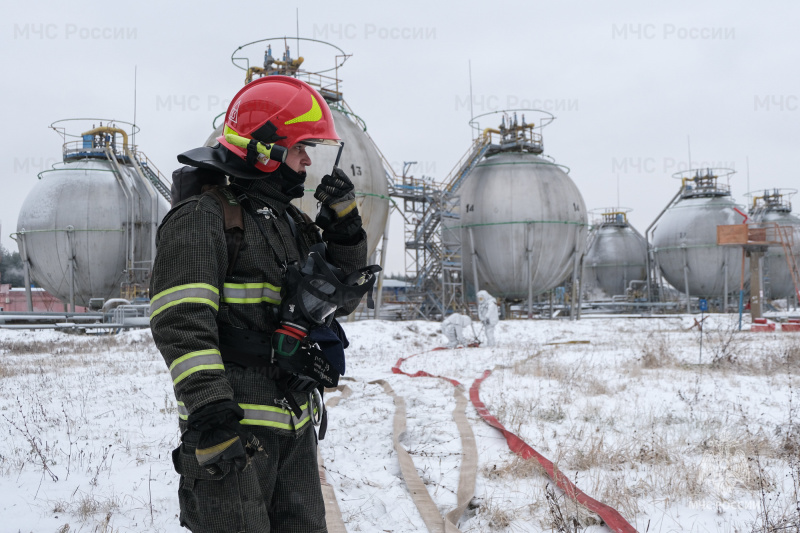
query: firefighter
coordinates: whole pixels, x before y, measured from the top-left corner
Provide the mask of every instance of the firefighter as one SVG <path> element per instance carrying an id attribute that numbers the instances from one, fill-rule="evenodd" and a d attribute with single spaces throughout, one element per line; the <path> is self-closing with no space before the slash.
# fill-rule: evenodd
<path id="1" fill-rule="evenodd" d="M 351 180 L 339 168 L 324 177 L 315 195 L 322 203 L 316 226 L 289 202 L 302 196 L 311 146 L 340 144 L 330 110 L 318 93 L 306 83 L 291 77 L 267 76 L 247 84 L 232 99 L 217 146 L 198 148 L 181 154 L 177 160 L 186 165 L 174 174 L 173 191 L 197 182 L 222 184 L 227 198 L 241 216 L 242 233 L 228 232 L 227 207 L 207 193 L 179 202 L 165 217 L 159 229 L 151 285 L 150 321 L 153 337 L 168 366 L 178 403 L 182 444 L 171 454 L 179 480 L 180 523 L 195 533 L 228 532 L 327 532 L 316 454 L 317 436 L 313 428 L 324 406 L 314 391 L 322 387 L 309 376 L 285 370 L 284 361 L 292 368 L 307 368 L 308 348 L 294 346 L 276 359 L 270 347 L 277 337 L 299 344 L 304 323 L 300 316 L 292 328 L 286 325 L 292 316 L 281 300 L 296 296 L 297 287 L 286 286 L 289 271 L 299 276 L 299 266 L 309 261 L 311 247 L 325 245 L 320 263 L 347 273 L 359 271 L 366 263 L 367 244 Z M 359 299 L 351 299 L 341 306 L 325 307 L 342 316 L 354 311 Z"/>
<path id="2" fill-rule="evenodd" d="M 457 313 L 453 313 L 442 322 L 442 333 L 448 338 L 448 348 L 462 347 L 466 345 L 466 341 L 463 332 L 463 327 L 470 327 L 472 324 L 471 317 Z"/>
<path id="3" fill-rule="evenodd" d="M 495 347 L 494 329 L 499 321 L 498 307 L 495 299 L 491 294 L 484 290 L 480 290 L 477 294 L 478 300 L 478 312 L 479 318 L 484 328 L 487 339 L 487 347 Z"/>

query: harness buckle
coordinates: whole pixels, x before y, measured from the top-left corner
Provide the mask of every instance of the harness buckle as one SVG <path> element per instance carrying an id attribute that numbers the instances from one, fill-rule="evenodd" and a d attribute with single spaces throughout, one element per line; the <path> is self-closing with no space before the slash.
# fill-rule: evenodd
<path id="1" fill-rule="evenodd" d="M 262 215 L 268 220 L 269 220 L 271 216 L 277 216 L 275 212 L 268 206 L 265 206 L 265 207 L 257 209 L 255 213 Z"/>
<path id="2" fill-rule="evenodd" d="M 290 405 L 287 399 L 285 397 L 280 399 L 276 398 L 274 399 L 274 403 L 284 409 L 288 411 L 292 410 Z"/>

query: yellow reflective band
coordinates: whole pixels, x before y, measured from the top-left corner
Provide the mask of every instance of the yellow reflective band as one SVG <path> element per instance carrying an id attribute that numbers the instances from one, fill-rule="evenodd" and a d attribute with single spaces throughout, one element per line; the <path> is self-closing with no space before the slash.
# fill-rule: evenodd
<path id="1" fill-rule="evenodd" d="M 273 285 L 269 283 L 263 282 L 265 283 L 245 283 L 241 284 L 229 283 L 225 283 L 223 288 L 240 289 L 255 289 L 268 288 L 276 292 L 280 292 L 281 288 Z"/>
<path id="2" fill-rule="evenodd" d="M 337 217 L 341 218 L 342 217 L 343 217 L 352 211 L 357 205 L 355 200 L 353 200 L 348 206 L 340 211 L 336 211 Z"/>
<path id="3" fill-rule="evenodd" d="M 226 303 L 245 304 L 259 304 L 265 302 L 276 304 L 281 304 L 280 293 L 281 288 L 268 283 L 247 283 L 241 284 L 225 283 L 223 287 L 223 293 L 221 301 Z"/>
<path id="4" fill-rule="evenodd" d="M 268 297 L 264 296 L 265 297 L 253 298 L 223 298 L 222 301 L 226 303 L 247 304 L 259 304 L 263 302 L 268 302 L 276 305 L 281 303 L 281 300 Z"/>
<path id="5" fill-rule="evenodd" d="M 311 96 L 312 101 L 312 105 L 309 111 L 299 116 L 289 120 L 284 123 L 286 125 L 302 122 L 314 122 L 319 121 L 322 117 L 322 112 L 319 104 L 314 96 Z"/>
<path id="6" fill-rule="evenodd" d="M 227 125 L 224 126 L 223 136 L 228 134 L 239 135 L 238 133 Z"/>
<path id="7" fill-rule="evenodd" d="M 196 447 L 196 456 L 199 456 L 197 460 L 203 459 L 207 460 L 221 452 L 225 450 L 239 440 L 239 435 L 233 437 L 227 441 L 220 443 L 211 447 L 202 449 Z"/>
<path id="8" fill-rule="evenodd" d="M 178 407 L 177 410 L 178 410 L 179 418 L 182 420 L 188 420 L 188 411 L 185 406 L 185 404 L 182 400 L 177 402 Z"/>
<path id="9" fill-rule="evenodd" d="M 218 310 L 219 296 L 219 292 L 217 288 L 211 285 L 202 283 L 180 285 L 163 291 L 154 296 L 150 304 L 150 320 L 164 310 L 181 303 L 201 303 L 211 306 L 215 311 Z"/>
<path id="10" fill-rule="evenodd" d="M 188 376 L 196 372 L 203 370 L 224 370 L 224 365 L 219 350 L 215 349 L 207 349 L 188 353 L 180 357 L 173 361 L 169 368 L 173 380 L 173 384 L 176 385 Z"/>
<path id="11" fill-rule="evenodd" d="M 211 364 L 209 365 L 200 365 L 196 366 L 191 369 L 184 372 L 174 379 L 173 384 L 176 384 L 183 380 L 187 376 L 201 370 L 224 370 L 224 364 Z"/>
<path id="12" fill-rule="evenodd" d="M 166 304 L 155 311 L 151 314 L 150 319 L 151 320 L 157 315 L 164 310 L 176 305 L 183 303 L 202 303 L 211 306 L 214 310 L 218 310 L 218 304 L 210 300 L 202 298 L 198 298 L 188 297 L 171 302 Z"/>
<path id="13" fill-rule="evenodd" d="M 279 428 L 280 429 L 292 430 L 300 429 L 311 419 L 311 415 L 308 411 L 309 404 L 306 403 L 300 407 L 303 414 L 302 418 L 295 417 L 291 411 L 282 408 L 262 405 L 250 404 L 239 404 L 240 407 L 245 410 L 247 416 L 249 414 L 251 418 L 245 418 L 240 421 L 240 424 Z M 247 413 L 248 410 L 256 412 Z M 317 412 L 316 407 L 313 412 Z M 260 411 L 264 415 L 259 415 Z"/>
<path id="14" fill-rule="evenodd" d="M 201 283 L 195 283 L 191 284 L 186 284 L 177 286 L 163 291 L 154 296 L 151 301 L 154 302 L 160 298 L 169 294 L 182 290 L 194 288 L 201 289 L 206 289 L 218 294 L 220 293 L 217 288 L 209 284 Z"/>

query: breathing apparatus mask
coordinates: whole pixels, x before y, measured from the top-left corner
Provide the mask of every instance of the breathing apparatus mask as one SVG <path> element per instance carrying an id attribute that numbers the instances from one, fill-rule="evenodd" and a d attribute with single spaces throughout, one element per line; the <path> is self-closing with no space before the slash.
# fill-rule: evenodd
<path id="1" fill-rule="evenodd" d="M 272 335 L 273 361 L 279 368 L 301 379 L 306 377 L 326 387 L 337 386 L 339 376 L 345 373 L 344 352 L 348 342 L 344 333 L 334 318 L 335 312 L 349 301 L 360 299 L 368 293 L 368 307 L 373 309 L 372 289 L 376 280 L 376 274 L 382 269 L 377 265 L 368 266 L 346 275 L 338 268 L 327 262 L 324 244 L 320 243 L 312 246 L 305 264 L 288 266 L 284 279 L 281 296 L 282 300 L 278 311 L 279 327 Z"/>

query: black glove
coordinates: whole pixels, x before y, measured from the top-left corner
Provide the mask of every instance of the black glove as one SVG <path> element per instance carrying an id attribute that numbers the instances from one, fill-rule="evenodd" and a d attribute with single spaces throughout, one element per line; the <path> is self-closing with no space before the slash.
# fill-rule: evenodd
<path id="1" fill-rule="evenodd" d="M 204 406 L 189 416 L 188 422 L 189 428 L 201 432 L 195 453 L 199 464 L 212 474 L 223 473 L 222 464 L 231 463 L 240 471 L 247 467 L 253 454 L 257 451 L 264 451 L 258 439 L 244 429 L 239 422 L 244 416 L 244 411 L 239 405 L 230 400 Z"/>
<path id="2" fill-rule="evenodd" d="M 343 244 L 356 244 L 362 236 L 362 220 L 358 213 L 353 184 L 345 172 L 335 167 L 332 175 L 325 175 L 322 179 L 315 192 L 314 197 L 322 203 L 315 222 L 323 231 L 323 240 Z"/>

